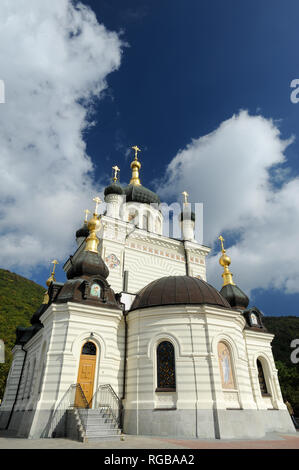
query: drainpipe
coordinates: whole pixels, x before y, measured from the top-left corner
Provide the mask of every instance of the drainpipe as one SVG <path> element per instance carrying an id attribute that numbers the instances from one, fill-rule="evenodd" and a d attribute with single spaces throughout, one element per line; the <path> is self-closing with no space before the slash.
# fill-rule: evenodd
<path id="1" fill-rule="evenodd" d="M 127 314 L 128 313 L 124 311 L 123 313 L 124 317 L 125 331 L 125 336 L 124 355 L 124 359 L 123 378 L 123 383 L 122 400 L 126 399 L 125 398 L 126 382 L 126 372 L 127 366 L 126 368 L 127 358 L 127 347 L 128 331 Z"/>
<path id="2" fill-rule="evenodd" d="M 125 262 L 126 246 L 126 241 L 127 239 L 133 232 L 137 228 L 135 224 L 133 228 L 130 232 L 129 231 L 126 235 L 124 245 L 123 263 L 122 270 L 123 277 L 124 277 L 125 273 L 124 268 L 125 270 Z M 123 278 L 123 284 L 123 286 L 125 281 Z"/>
<path id="3" fill-rule="evenodd" d="M 196 367 L 194 353 L 194 345 L 192 329 L 192 321 L 190 313 L 189 315 L 189 319 L 190 335 L 192 350 L 192 357 L 194 376 L 195 396 L 196 397 L 195 412 L 195 420 L 196 434 L 196 438 L 198 438 L 198 408 L 197 410 L 198 402 L 198 389 L 196 371 Z"/>
<path id="4" fill-rule="evenodd" d="M 183 243 L 184 252 L 185 262 L 186 276 L 189 276 L 189 269 L 188 256 L 186 246 L 186 242 L 185 240 L 181 243 Z"/>
<path id="5" fill-rule="evenodd" d="M 19 392 L 22 379 L 26 361 L 28 351 L 24 350 L 24 344 L 21 349 L 25 352 L 23 363 L 19 380 L 16 394 L 15 398 L 10 414 L 7 424 L 5 429 L 8 430 L 12 417 L 16 403 L 18 399 Z"/>

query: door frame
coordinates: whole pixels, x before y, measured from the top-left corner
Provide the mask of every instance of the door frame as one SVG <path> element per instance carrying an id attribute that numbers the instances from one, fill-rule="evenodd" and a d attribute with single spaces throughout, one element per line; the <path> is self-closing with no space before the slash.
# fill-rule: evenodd
<path id="1" fill-rule="evenodd" d="M 99 363 L 101 352 L 101 347 L 98 342 L 94 338 L 89 336 L 80 341 L 79 357 L 78 357 L 76 369 L 76 382 L 74 383 L 80 383 L 78 382 L 79 376 L 79 371 L 81 360 L 82 352 L 83 348 L 86 343 L 90 342 L 94 344 L 96 348 L 96 357 L 94 373 L 92 396 L 92 398 L 98 385 L 98 371 Z M 91 409 L 95 408 L 94 407 L 94 403 L 92 403 Z"/>

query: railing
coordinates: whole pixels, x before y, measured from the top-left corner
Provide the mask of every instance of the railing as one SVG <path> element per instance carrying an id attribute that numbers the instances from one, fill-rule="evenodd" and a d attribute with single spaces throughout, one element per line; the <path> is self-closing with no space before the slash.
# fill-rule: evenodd
<path id="1" fill-rule="evenodd" d="M 82 389 L 81 385 L 78 382 L 77 384 L 71 385 L 70 390 L 71 388 L 71 394 L 70 407 L 75 408 L 85 408 L 85 409 L 89 408 L 89 404 Z"/>
<path id="2" fill-rule="evenodd" d="M 88 408 L 89 406 L 88 402 L 80 385 L 81 384 L 72 384 L 69 388 L 64 395 L 55 410 L 50 420 L 42 433 L 42 437 L 65 437 L 66 428 L 65 430 L 66 423 L 66 410 L 72 408 Z M 85 423 L 81 424 L 85 427 Z"/>
<path id="3" fill-rule="evenodd" d="M 122 403 L 121 401 L 110 384 L 106 384 L 104 385 L 100 385 L 95 393 L 92 398 L 89 404 L 93 403 L 92 404 L 93 408 L 97 408 L 101 411 L 105 411 L 111 414 L 117 423 L 119 427 L 121 427 L 122 421 Z"/>

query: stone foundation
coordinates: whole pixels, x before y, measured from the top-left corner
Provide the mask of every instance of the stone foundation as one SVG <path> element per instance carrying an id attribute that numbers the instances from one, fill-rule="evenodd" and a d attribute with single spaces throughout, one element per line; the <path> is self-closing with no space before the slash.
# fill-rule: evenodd
<path id="1" fill-rule="evenodd" d="M 193 410 L 169 410 L 142 410 L 138 411 L 138 421 L 136 410 L 126 410 L 124 418 L 124 433 L 135 435 L 149 435 L 165 437 L 196 439 L 252 439 L 263 438 L 266 434 L 271 432 L 292 433 L 297 432 L 287 411 L 281 410 L 198 410 L 197 413 Z"/>

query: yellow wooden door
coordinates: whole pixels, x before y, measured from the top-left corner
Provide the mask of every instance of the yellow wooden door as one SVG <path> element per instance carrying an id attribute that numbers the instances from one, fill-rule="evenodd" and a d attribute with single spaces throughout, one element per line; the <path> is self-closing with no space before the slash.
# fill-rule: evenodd
<path id="1" fill-rule="evenodd" d="M 93 394 L 94 382 L 96 363 L 96 355 L 94 351 L 96 352 L 96 346 L 92 343 L 87 343 L 93 345 L 95 349 L 94 348 L 93 354 L 90 354 L 90 348 L 86 348 L 86 344 L 83 346 L 80 360 L 77 383 L 80 384 L 85 396 L 90 408 L 92 404 L 91 401 Z M 75 402 L 75 406 L 81 407 L 85 405 L 84 404 L 82 397 L 79 391 L 77 391 L 76 396 Z"/>

